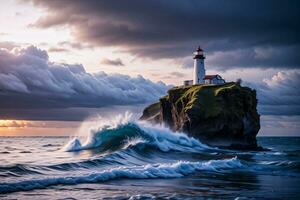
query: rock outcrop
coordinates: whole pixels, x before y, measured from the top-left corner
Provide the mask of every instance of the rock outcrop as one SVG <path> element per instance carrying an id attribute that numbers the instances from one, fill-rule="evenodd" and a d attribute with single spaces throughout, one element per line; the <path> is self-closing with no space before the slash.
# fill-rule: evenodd
<path id="1" fill-rule="evenodd" d="M 232 82 L 221 85 L 206 85 L 202 84 L 189 86 L 174 87 L 168 91 L 168 95 L 160 98 L 160 101 L 145 108 L 140 119 L 155 123 L 164 124 L 175 131 L 182 131 L 193 137 L 200 139 L 201 141 L 210 145 L 234 149 L 257 150 L 261 149 L 257 145 L 256 136 L 260 128 L 260 116 L 257 111 L 257 106 L 256 91 L 250 88 L 241 86 L 237 83 Z"/>

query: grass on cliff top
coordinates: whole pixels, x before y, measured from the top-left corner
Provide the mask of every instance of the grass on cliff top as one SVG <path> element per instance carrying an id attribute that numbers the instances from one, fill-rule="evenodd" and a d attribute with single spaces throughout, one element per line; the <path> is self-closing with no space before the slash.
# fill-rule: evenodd
<path id="1" fill-rule="evenodd" d="M 158 102 L 155 103 L 150 105 L 146 108 L 147 112 L 152 113 L 156 113 L 160 111 L 160 103 Z"/>
<path id="2" fill-rule="evenodd" d="M 240 87 L 235 82 L 226 83 L 221 85 L 210 85 L 202 84 L 189 86 L 185 86 L 172 88 L 168 94 L 175 93 L 180 96 L 179 97 L 175 104 L 178 106 L 183 107 L 184 112 L 190 112 L 192 115 L 193 113 L 198 117 L 200 111 L 202 118 L 207 118 L 217 116 L 222 110 L 221 106 L 216 97 L 220 92 L 224 90 L 229 89 L 236 87 Z"/>
<path id="3" fill-rule="evenodd" d="M 149 120 L 150 118 L 154 118 L 158 115 L 160 114 L 160 108 L 161 110 L 160 102 L 155 102 L 157 103 L 154 103 L 148 106 L 144 109 L 143 114 L 140 119 L 145 120 L 145 119 Z"/>

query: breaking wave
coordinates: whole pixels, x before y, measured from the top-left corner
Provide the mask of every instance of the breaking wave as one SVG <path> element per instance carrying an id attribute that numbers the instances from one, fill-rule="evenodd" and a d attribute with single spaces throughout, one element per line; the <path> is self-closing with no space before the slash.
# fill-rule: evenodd
<path id="1" fill-rule="evenodd" d="M 174 163 L 146 164 L 148 165 L 128 167 L 118 167 L 110 169 L 104 170 L 100 172 L 93 173 L 85 175 L 77 176 L 62 177 L 48 178 L 36 180 L 30 180 L 13 183 L 0 184 L 0 193 L 7 193 L 19 191 L 25 191 L 37 189 L 41 189 L 45 188 L 49 186 L 58 185 L 72 185 L 84 183 L 94 183 L 123 178 L 138 179 L 161 178 L 176 178 L 185 176 L 194 173 L 198 171 L 216 171 L 216 172 L 228 169 L 233 169 L 242 168 L 243 164 L 235 157 L 235 158 L 220 160 L 212 160 L 204 162 L 200 162 L 178 161 Z"/>
<path id="2" fill-rule="evenodd" d="M 188 152 L 194 152 L 201 151 L 205 149 L 212 149 L 212 148 L 191 137 L 188 137 L 186 134 L 178 132 L 174 133 L 170 129 L 160 126 L 156 126 L 150 125 L 146 123 L 137 121 L 132 121 L 126 118 L 127 120 L 120 121 L 117 123 L 112 123 L 109 125 L 103 125 L 95 129 L 91 130 L 85 142 L 83 144 L 78 137 L 73 138 L 63 149 L 65 151 L 78 151 L 97 148 L 98 150 L 107 151 L 112 151 L 117 150 L 121 148 L 127 148 L 135 146 L 150 146 L 158 149 L 164 152 L 171 151 L 169 150 Z"/>

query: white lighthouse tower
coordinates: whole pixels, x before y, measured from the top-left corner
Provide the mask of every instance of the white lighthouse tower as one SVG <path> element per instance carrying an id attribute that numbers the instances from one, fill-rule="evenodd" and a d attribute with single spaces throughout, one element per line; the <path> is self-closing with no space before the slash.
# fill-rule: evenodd
<path id="1" fill-rule="evenodd" d="M 195 84 L 204 83 L 205 73 L 204 60 L 205 58 L 203 54 L 203 50 L 199 46 L 194 54 L 195 55 L 193 59 L 194 59 L 194 75 L 193 84 Z"/>

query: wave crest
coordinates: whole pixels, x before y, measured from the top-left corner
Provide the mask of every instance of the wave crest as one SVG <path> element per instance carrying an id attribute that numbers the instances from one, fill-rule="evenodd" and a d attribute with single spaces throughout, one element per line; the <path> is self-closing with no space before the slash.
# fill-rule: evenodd
<path id="1" fill-rule="evenodd" d="M 243 165 L 237 157 L 233 157 L 235 158 L 220 160 L 213 160 L 202 162 L 178 161 L 174 163 L 149 164 L 145 165 L 129 167 L 118 167 L 106 170 L 104 170 L 101 172 L 78 176 L 62 177 L 48 178 L 36 180 L 23 181 L 14 183 L 10 183 L 0 184 L 0 193 L 7 193 L 19 191 L 24 191 L 36 189 L 41 189 L 45 188 L 49 186 L 61 184 L 62 185 L 73 185 L 85 183 L 94 183 L 123 178 L 136 179 L 163 178 L 175 178 L 182 177 L 187 175 L 192 174 L 198 171 L 209 171 L 218 172 L 223 170 L 243 168 Z"/>
<path id="2" fill-rule="evenodd" d="M 123 148 L 127 148 L 140 145 L 149 145 L 158 149 L 164 152 L 172 150 L 179 151 L 195 152 L 199 151 L 212 148 L 191 137 L 188 137 L 186 134 L 178 132 L 173 132 L 169 129 L 165 127 L 161 126 L 151 125 L 147 123 L 138 121 L 134 121 L 129 118 L 131 117 L 125 117 L 121 120 L 119 116 L 117 122 L 118 123 L 114 122 L 109 124 L 105 124 L 97 128 L 90 131 L 86 141 L 82 144 L 80 139 L 76 137 L 69 141 L 69 143 L 62 149 L 65 151 L 76 151 L 89 149 L 93 149 L 97 148 L 101 151 L 112 151 L 117 150 Z"/>

